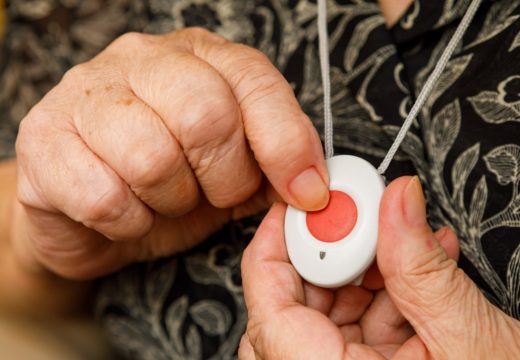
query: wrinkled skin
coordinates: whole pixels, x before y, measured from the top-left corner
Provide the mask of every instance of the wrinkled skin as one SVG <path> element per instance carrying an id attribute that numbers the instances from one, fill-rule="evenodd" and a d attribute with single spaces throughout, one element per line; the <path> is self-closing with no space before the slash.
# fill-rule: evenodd
<path id="1" fill-rule="evenodd" d="M 188 29 L 165 35 L 156 36 L 133 33 L 123 35 L 95 58 L 70 70 L 63 79 L 22 121 L 17 142 L 18 198 L 15 209 L 12 239 L 18 258 L 30 268 L 46 268 L 63 277 L 73 279 L 90 279 L 116 270 L 129 263 L 170 255 L 188 248 L 201 241 L 231 219 L 254 213 L 269 206 L 273 199 L 281 199 L 299 208 L 314 210 L 324 207 L 328 200 L 328 176 L 318 134 L 299 106 L 290 85 L 262 53 L 246 46 L 235 44 L 202 29 Z"/>
<path id="2" fill-rule="evenodd" d="M 319 289 L 304 282 L 289 262 L 283 236 L 284 205 L 276 204 L 264 220 L 255 237 L 245 252 L 242 264 L 243 281 L 249 321 L 246 333 L 242 339 L 239 355 L 241 359 L 386 359 L 516 359 L 520 351 L 520 322 L 507 316 L 487 301 L 476 286 L 455 264 L 459 252 L 457 236 L 446 227 L 433 234 L 427 222 L 424 201 L 418 178 L 403 177 L 394 181 L 385 191 L 381 204 L 377 258 L 377 266 L 372 267 L 365 277 L 363 287 L 346 286 L 335 290 Z"/>

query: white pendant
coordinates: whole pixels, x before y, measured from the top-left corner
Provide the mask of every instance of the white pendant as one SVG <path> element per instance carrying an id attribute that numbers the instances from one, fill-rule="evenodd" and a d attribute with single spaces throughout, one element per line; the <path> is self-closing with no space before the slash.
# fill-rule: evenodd
<path id="1" fill-rule="evenodd" d="M 290 260 L 302 278 L 315 285 L 328 288 L 342 286 L 349 283 L 360 284 L 364 274 L 375 258 L 378 234 L 379 207 L 385 184 L 377 169 L 364 159 L 348 155 L 338 155 L 327 160 L 330 182 L 331 199 L 327 207 L 321 211 L 308 213 L 289 206 L 285 218 L 285 238 Z"/>

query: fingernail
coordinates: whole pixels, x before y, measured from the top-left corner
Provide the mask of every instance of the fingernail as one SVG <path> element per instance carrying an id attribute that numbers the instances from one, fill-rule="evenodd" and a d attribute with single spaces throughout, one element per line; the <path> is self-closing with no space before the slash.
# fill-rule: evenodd
<path id="1" fill-rule="evenodd" d="M 412 226 L 422 226 L 427 223 L 426 216 L 426 210 L 425 201 L 422 189 L 419 178 L 416 176 L 414 176 L 407 185 L 404 191 L 403 196 L 403 207 L 404 217 L 408 224 Z"/>
<path id="2" fill-rule="evenodd" d="M 292 181 L 289 185 L 289 191 L 298 203 L 301 208 L 310 211 L 320 210 L 326 206 L 329 200 L 329 191 L 327 185 L 314 167 L 311 167 L 301 173 L 295 178 Z"/>

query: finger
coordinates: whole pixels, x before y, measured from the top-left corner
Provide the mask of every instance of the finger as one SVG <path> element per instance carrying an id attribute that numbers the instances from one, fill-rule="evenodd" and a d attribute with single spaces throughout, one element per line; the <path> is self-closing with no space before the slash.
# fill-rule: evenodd
<path id="1" fill-rule="evenodd" d="M 160 53 L 156 51 L 138 61 L 132 62 L 128 73 L 128 82 L 135 94 L 157 112 L 167 127 L 179 142 L 192 169 L 206 197 L 214 206 L 225 208 L 244 202 L 257 190 L 261 182 L 261 173 L 246 140 L 240 108 L 228 84 L 214 68 L 204 61 L 183 49 L 165 47 Z M 136 41 L 136 36 L 121 40 L 126 47 L 126 42 Z"/>
<path id="2" fill-rule="evenodd" d="M 275 204 L 266 216 L 257 231 L 254 238 L 243 254 L 242 265 L 242 272 L 245 300 L 249 309 L 255 308 L 266 315 L 281 308 L 297 303 L 304 304 L 303 282 L 289 262 L 287 251 L 283 236 L 284 206 L 280 204 Z"/>
<path id="3" fill-rule="evenodd" d="M 353 343 L 349 343 L 345 345 L 346 351 L 344 359 L 347 360 L 384 360 L 385 358 L 380 353 L 368 346 L 363 344 Z"/>
<path id="4" fill-rule="evenodd" d="M 259 358 L 290 359 L 315 358 L 323 353 L 323 349 L 327 349 L 329 359 L 343 359 L 345 346 L 341 332 L 327 317 L 320 312 L 304 306 L 304 293 L 302 281 L 294 269 L 289 263 L 283 237 L 284 215 L 285 207 L 279 204 L 275 204 L 262 223 L 249 246 L 244 253 L 242 263 L 242 277 L 244 289 L 244 295 L 248 311 L 248 325 L 247 332 L 252 345 Z"/>
<path id="5" fill-rule="evenodd" d="M 173 36 L 177 43 L 182 43 L 196 55 L 214 67 L 229 85 L 240 107 L 247 139 L 261 168 L 282 198 L 291 205 L 308 210 L 322 209 L 328 203 L 328 175 L 318 134 L 312 124 L 299 105 L 292 89 L 282 75 L 261 52 L 248 47 L 223 41 L 212 34 L 199 30 L 188 30 L 183 32 L 177 32 Z"/>
<path id="6" fill-rule="evenodd" d="M 451 259 L 458 260 L 459 250 L 458 240 L 457 237 L 452 230 L 448 227 L 443 227 L 436 232 L 435 236 L 446 251 L 448 255 Z M 363 280 L 363 285 L 366 289 L 375 290 L 379 290 L 384 288 L 384 280 L 381 274 L 377 265 L 377 261 L 375 261 L 369 268 L 365 274 Z"/>
<path id="7" fill-rule="evenodd" d="M 254 349 L 252 346 L 246 333 L 242 336 L 239 347 L 238 354 L 238 358 L 241 360 L 255 360 L 256 358 L 255 354 Z"/>
<path id="8" fill-rule="evenodd" d="M 22 210 L 26 216 L 18 215 L 16 219 L 22 219 L 22 223 L 16 224 L 16 228 L 20 230 L 17 239 L 18 253 L 25 257 L 34 255 L 39 264 L 43 264 L 46 268 L 63 277 L 76 280 L 92 279 L 116 271 L 129 264 L 138 261 L 148 261 L 178 253 L 187 250 L 205 239 L 229 221 L 230 217 L 230 210 L 216 209 L 203 200 L 193 211 L 180 217 L 173 219 L 157 216 L 153 226 L 147 235 L 135 241 L 125 242 L 111 242 L 99 233 L 85 227 L 62 214 L 56 214 L 26 206 Z"/>
<path id="9" fill-rule="evenodd" d="M 64 215 L 48 212 L 27 206 L 22 207 L 20 203 L 19 215 L 16 219 L 21 222 L 16 224 L 18 232 L 16 245 L 18 253 L 23 257 L 31 257 L 33 264 L 35 259 L 37 264 L 64 278 L 77 281 L 88 280 L 116 271 L 129 263 L 133 260 L 134 242 L 112 242 L 99 233 L 83 226 Z"/>
<path id="10" fill-rule="evenodd" d="M 400 347 L 400 345 L 396 344 L 378 344 L 380 345 L 376 345 L 370 346 L 386 359 L 394 359 L 394 355 L 396 352 Z"/>
<path id="11" fill-rule="evenodd" d="M 341 288 L 336 291 L 333 304 L 328 317 L 337 325 L 340 326 L 357 322 L 361 317 L 372 300 L 372 292 L 357 286 L 348 285 Z"/>
<path id="12" fill-rule="evenodd" d="M 380 272 L 376 261 L 374 261 L 374 262 L 369 268 L 364 275 L 362 284 L 364 288 L 371 290 L 378 290 L 383 288 L 384 286 L 384 280 Z"/>
<path id="13" fill-rule="evenodd" d="M 231 209 L 221 209 L 213 207 L 206 199 L 202 199 L 198 205 L 190 212 L 174 219 L 161 216 L 156 216 L 154 225 L 150 232 L 138 241 L 139 251 L 133 261 L 149 261 L 188 250 L 206 239 L 231 220 Z"/>
<path id="14" fill-rule="evenodd" d="M 238 220 L 248 216 L 258 214 L 262 211 L 266 210 L 272 206 L 276 202 L 282 202 L 283 200 L 276 192 L 268 180 L 264 178 L 262 184 L 255 194 L 249 198 L 246 202 L 232 208 L 232 220 Z"/>
<path id="15" fill-rule="evenodd" d="M 181 215 L 193 209 L 198 201 L 198 184 L 180 146 L 157 114 L 148 106 L 135 96 L 123 81 L 116 78 L 99 83 L 86 84 L 74 120 L 75 125 L 81 137 L 90 149 L 112 168 L 129 186 L 142 201 L 161 214 L 173 217 Z M 86 73 L 91 70 L 81 70 Z M 76 75 L 85 77 L 89 75 Z"/>
<path id="16" fill-rule="evenodd" d="M 340 326 L 340 331 L 343 336 L 343 338 L 346 343 L 361 343 L 363 342 L 363 338 L 361 329 L 359 325 L 357 324 L 350 324 L 346 325 Z"/>
<path id="17" fill-rule="evenodd" d="M 81 223 L 113 240 L 135 239 L 144 236 L 153 226 L 153 214 L 135 195 L 119 176 L 105 163 L 88 149 L 73 127 L 71 118 L 62 112 L 36 111 L 28 116 L 21 125 L 17 148 L 20 159 L 20 177 L 18 185 L 18 197 L 25 205 L 50 212 L 62 212 L 74 221 Z M 60 227 L 61 221 L 57 218 L 47 226 Z"/>
<path id="18" fill-rule="evenodd" d="M 423 360 L 432 359 L 427 349 L 424 344 L 419 337 L 420 336 L 415 335 L 406 341 L 395 353 L 393 358 L 401 360 L 420 360 L 425 359 Z"/>
<path id="19" fill-rule="evenodd" d="M 305 282 L 304 287 L 305 303 L 308 308 L 314 309 L 328 316 L 334 300 L 334 293 L 330 289 L 326 289 L 318 287 L 309 283 Z"/>
<path id="20" fill-rule="evenodd" d="M 435 232 L 435 237 L 446 252 L 447 256 L 451 259 L 458 261 L 460 251 L 459 246 L 459 242 L 456 234 L 448 227 L 444 227 Z"/>
<path id="21" fill-rule="evenodd" d="M 396 307 L 386 291 L 382 290 L 377 293 L 374 299 L 360 320 L 360 323 L 363 334 L 364 343 L 368 345 L 393 344 L 402 344 L 408 339 L 415 334 L 413 329 L 408 322 Z"/>
<path id="22" fill-rule="evenodd" d="M 500 328 L 505 317 L 490 304 L 474 284 L 457 266 L 456 262 L 448 257 L 445 251 L 433 234 L 427 223 L 424 199 L 418 178 L 400 178 L 389 185 L 383 196 L 380 213 L 380 235 L 377 253 L 379 267 L 384 278 L 386 287 L 396 306 L 408 320 L 434 357 L 445 358 L 449 352 L 451 357 L 475 352 L 475 344 L 493 348 L 493 341 L 481 333 L 479 329 Z"/>

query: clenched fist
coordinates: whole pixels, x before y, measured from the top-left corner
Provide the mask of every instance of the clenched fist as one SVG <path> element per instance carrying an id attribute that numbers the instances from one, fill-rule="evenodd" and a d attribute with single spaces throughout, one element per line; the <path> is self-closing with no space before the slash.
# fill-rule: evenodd
<path id="1" fill-rule="evenodd" d="M 17 255 L 29 266 L 43 266 L 62 276 L 73 279 L 88 279 L 113 271 L 131 262 L 166 256 L 185 249 L 202 240 L 233 217 L 259 210 L 270 198 L 280 197 L 291 205 L 308 210 L 317 210 L 328 202 L 328 177 L 318 134 L 299 106 L 290 86 L 264 55 L 254 49 L 233 43 L 201 29 L 187 29 L 162 36 L 127 34 L 119 38 L 95 58 L 70 70 L 63 79 L 28 115 L 22 122 L 17 143 L 18 189 L 18 204 L 15 208 L 13 242 Z"/>

